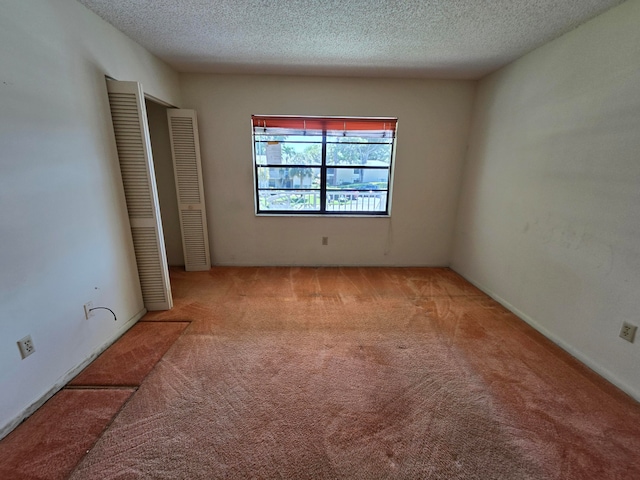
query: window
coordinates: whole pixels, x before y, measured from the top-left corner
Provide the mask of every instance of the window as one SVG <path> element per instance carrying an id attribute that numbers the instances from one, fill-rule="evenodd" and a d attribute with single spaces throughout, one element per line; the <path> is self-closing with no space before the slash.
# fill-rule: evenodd
<path id="1" fill-rule="evenodd" d="M 252 120 L 254 151 L 254 166 L 256 214 L 388 215 L 390 210 L 392 171 L 397 118 L 316 117 L 265 116 L 253 115 Z"/>

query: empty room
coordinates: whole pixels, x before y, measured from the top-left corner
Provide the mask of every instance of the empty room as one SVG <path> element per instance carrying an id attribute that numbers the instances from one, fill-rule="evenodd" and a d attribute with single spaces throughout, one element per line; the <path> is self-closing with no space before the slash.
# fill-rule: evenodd
<path id="1" fill-rule="evenodd" d="M 0 475 L 8 479 L 558 479 L 640 479 L 640 151 L 640 0 L 432 0 L 367 1 L 165 0 L 5 0 L 0 5 Z"/>

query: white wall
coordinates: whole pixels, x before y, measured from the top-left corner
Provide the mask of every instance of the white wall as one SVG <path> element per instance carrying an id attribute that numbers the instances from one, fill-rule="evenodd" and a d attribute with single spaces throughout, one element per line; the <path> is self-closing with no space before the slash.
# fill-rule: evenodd
<path id="1" fill-rule="evenodd" d="M 52 392 L 69 374 L 104 345 L 117 337 L 143 309 L 106 95 L 105 74 L 124 80 L 140 80 L 148 93 L 173 104 L 180 103 L 177 73 L 73 0 L 22 0 L 1 2 L 0 8 L 0 221 L 0 438 L 33 404 Z M 84 319 L 83 304 L 89 301 L 112 308 L 119 317 L 115 323 L 108 312 L 100 311 L 89 321 Z M 30 333 L 37 352 L 22 361 L 15 342 Z"/>
<path id="2" fill-rule="evenodd" d="M 617 337 L 623 320 L 640 325 L 640 27 L 640 0 L 629 1 L 535 51 L 480 82 L 460 203 L 452 267 L 499 299 L 603 375 L 640 400 L 640 337 L 632 345 Z"/>
<path id="3" fill-rule="evenodd" d="M 213 264 L 222 265 L 449 265 L 457 195 L 475 86 L 473 82 L 447 81 L 269 76 L 249 76 L 193 74 L 180 74 L 182 92 L 186 107 L 197 109 L 202 152 L 204 183 Z M 344 115 L 349 116 L 397 116 L 399 120 L 392 214 L 390 218 L 255 217 L 250 118 L 252 114 Z M 329 236 L 329 246 L 321 246 L 323 236 Z"/>

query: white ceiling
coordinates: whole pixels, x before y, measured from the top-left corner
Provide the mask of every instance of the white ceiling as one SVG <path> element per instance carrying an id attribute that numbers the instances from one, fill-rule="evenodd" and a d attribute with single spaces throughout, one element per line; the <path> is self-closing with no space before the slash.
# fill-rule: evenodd
<path id="1" fill-rule="evenodd" d="M 479 78 L 572 29 L 624 0 L 275 0 L 78 0 L 130 37 L 181 72 L 262 73 L 396 77 Z"/>

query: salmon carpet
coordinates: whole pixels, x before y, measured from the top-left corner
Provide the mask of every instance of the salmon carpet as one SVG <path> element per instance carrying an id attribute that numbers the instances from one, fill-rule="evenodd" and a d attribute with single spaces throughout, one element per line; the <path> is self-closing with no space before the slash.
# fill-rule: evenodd
<path id="1" fill-rule="evenodd" d="M 139 386 L 150 371 L 189 324 L 188 322 L 147 322 L 141 321 L 128 330 L 125 334 L 70 382 L 68 386 Z"/>
<path id="2" fill-rule="evenodd" d="M 278 478 L 305 479 L 640 479 L 640 405 L 565 353 L 449 269 L 405 268 L 215 268 L 210 271 L 187 273 L 172 269 L 173 311 L 149 313 L 144 320 L 189 320 L 193 322 L 158 363 L 70 477 L 74 479 L 215 479 Z"/>
<path id="3" fill-rule="evenodd" d="M 15 430 L 0 442 L 0 478 L 4 480 L 54 480 L 67 478 L 82 458 L 89 450 L 114 416 L 135 390 L 119 388 L 106 390 L 98 389 L 65 389 L 59 392 Z"/>
<path id="4" fill-rule="evenodd" d="M 449 269 L 407 268 L 216 268 L 206 272 L 170 271 L 175 306 L 171 311 L 150 313 L 72 383 L 90 385 L 63 390 L 0 444 L 1 478 L 142 479 L 519 479 L 640 479 L 640 405 L 567 354 Z M 96 382 L 109 382 L 110 388 L 95 388 Z M 126 389 L 135 379 L 140 387 Z M 147 362 L 143 370 L 134 365 Z"/>
<path id="5" fill-rule="evenodd" d="M 189 324 L 188 322 L 138 322 L 69 383 L 67 387 L 57 393 L 36 412 L 0 442 L 0 479 L 21 480 L 54 480 L 68 478 L 78 463 L 95 443 L 114 417 L 159 360 Z"/>

